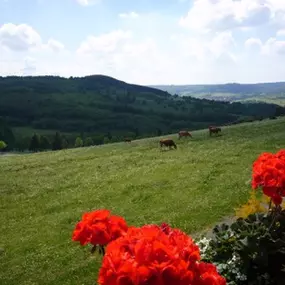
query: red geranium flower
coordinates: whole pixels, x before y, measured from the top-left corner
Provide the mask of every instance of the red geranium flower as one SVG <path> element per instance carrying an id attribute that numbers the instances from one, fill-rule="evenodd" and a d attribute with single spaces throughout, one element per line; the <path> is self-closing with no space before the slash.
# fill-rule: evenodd
<path id="1" fill-rule="evenodd" d="M 217 273 L 216 267 L 212 264 L 201 262 L 202 263 L 197 263 L 196 266 L 195 270 L 196 272 L 194 284 L 208 285 L 215 285 L 226 284 L 225 281 L 225 279 L 219 275 Z"/>
<path id="2" fill-rule="evenodd" d="M 214 265 L 208 265 L 204 263 L 199 263 L 200 255 L 198 246 L 194 244 L 193 240 L 180 230 L 172 229 L 167 225 L 167 227 L 161 227 L 154 225 L 147 225 L 140 228 L 130 227 L 125 235 L 108 244 L 99 274 L 98 283 L 101 285 L 112 285 L 116 284 L 123 285 L 218 285 L 226 285 L 225 279 L 219 275 Z"/>
<path id="3" fill-rule="evenodd" d="M 265 195 L 269 196 L 276 205 L 282 204 L 282 199 L 285 195 L 285 150 L 280 150 L 277 154 L 265 153 L 261 154 L 258 158 L 253 164 L 252 187 L 255 189 L 261 187 Z"/>
<path id="4" fill-rule="evenodd" d="M 284 161 L 285 161 L 285 149 L 280 150 L 279 152 L 277 152 L 276 156 L 280 159 Z"/>
<path id="5" fill-rule="evenodd" d="M 96 210 L 88 213 L 84 213 L 80 222 L 78 222 L 73 233 L 72 240 L 75 241 L 79 241 L 81 245 L 86 245 L 88 242 L 94 245 L 101 245 L 103 246 L 107 244 L 111 241 L 125 234 L 128 228 L 127 224 L 123 218 L 118 216 L 112 216 L 108 210 Z"/>

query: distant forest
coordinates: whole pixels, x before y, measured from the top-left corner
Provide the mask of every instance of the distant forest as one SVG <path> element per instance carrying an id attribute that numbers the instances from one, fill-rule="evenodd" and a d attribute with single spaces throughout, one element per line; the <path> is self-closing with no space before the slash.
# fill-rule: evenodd
<path id="1" fill-rule="evenodd" d="M 210 125 L 220 125 L 261 119 L 285 114 L 285 109 L 274 104 L 256 103 L 232 103 L 172 95 L 164 91 L 149 87 L 130 84 L 102 75 L 96 75 L 79 78 L 64 78 L 52 76 L 28 77 L 0 77 L 0 140 L 6 140 L 9 149 L 23 149 L 27 148 L 56 149 L 75 146 L 77 140 L 77 146 L 97 144 L 122 140 L 126 137 L 137 138 L 160 135 L 176 132 L 182 129 L 192 130 L 204 128 Z M 18 128 L 35 130 L 35 135 L 26 134 L 22 132 L 20 136 L 15 132 Z M 59 148 L 54 146 L 54 140 L 61 140 Z M 34 137 L 36 147 L 31 147 L 31 138 Z M 37 132 L 45 131 L 43 138 Z M 41 140 L 41 147 L 38 145 Z M 8 130 L 12 131 L 13 135 Z"/>

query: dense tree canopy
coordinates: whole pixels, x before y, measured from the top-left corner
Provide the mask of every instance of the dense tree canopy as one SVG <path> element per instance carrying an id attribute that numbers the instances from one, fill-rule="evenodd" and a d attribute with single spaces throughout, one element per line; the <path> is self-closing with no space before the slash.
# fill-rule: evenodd
<path id="1" fill-rule="evenodd" d="M 66 144 L 74 146 L 75 140 L 79 133 L 85 145 L 95 144 L 122 139 L 124 137 L 139 137 L 164 134 L 177 131 L 184 128 L 190 130 L 202 128 L 215 124 L 219 125 L 246 120 L 251 120 L 285 114 L 284 108 L 273 104 L 257 103 L 249 103 L 245 104 L 237 103 L 218 102 L 210 100 L 175 96 L 163 91 L 148 87 L 133 85 L 105 76 L 98 75 L 79 78 L 65 78 L 48 76 L 36 77 L 0 77 L 0 115 L 10 127 L 27 127 L 39 130 L 52 130 L 52 137 L 40 141 L 40 145 L 44 144 L 54 149 L 60 149 Z M 14 144 L 15 139 L 13 134 L 1 124 L 0 129 L 0 140 L 4 140 L 9 146 Z M 63 133 L 76 133 L 73 138 L 62 137 L 59 133 L 54 137 L 56 131 Z"/>
<path id="2" fill-rule="evenodd" d="M 6 149 L 7 147 L 7 145 L 4 141 L 0 140 L 0 151 L 2 151 Z"/>
<path id="3" fill-rule="evenodd" d="M 15 138 L 14 134 L 12 130 L 5 120 L 3 120 L 0 116 L 0 140 L 5 142 L 7 146 L 6 146 L 8 150 L 13 148 L 15 143 Z M 0 96 L 1 98 L 1 94 L 0 92 Z M 0 115 L 1 117 L 1 112 Z"/>

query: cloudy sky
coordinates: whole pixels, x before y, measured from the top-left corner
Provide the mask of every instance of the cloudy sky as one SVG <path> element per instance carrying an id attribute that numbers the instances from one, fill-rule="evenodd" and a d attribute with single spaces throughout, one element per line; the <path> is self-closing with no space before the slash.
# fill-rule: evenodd
<path id="1" fill-rule="evenodd" d="M 105 74 L 128 82 L 142 84 L 179 84 L 245 82 L 268 82 L 285 80 L 285 0 L 116 0 L 0 0 L 0 75 L 40 75 L 81 76 L 93 74 Z"/>

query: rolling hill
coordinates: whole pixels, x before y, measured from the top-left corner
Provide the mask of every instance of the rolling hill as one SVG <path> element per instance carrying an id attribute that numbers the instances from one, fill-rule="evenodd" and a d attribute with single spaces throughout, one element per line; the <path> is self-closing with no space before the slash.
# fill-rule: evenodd
<path id="1" fill-rule="evenodd" d="M 284 118 L 275 120 L 265 120 L 261 122 L 247 123 L 223 128 L 221 136 L 209 137 L 207 130 L 194 131 L 192 140 L 186 139 L 178 141 L 176 134 L 172 136 L 177 142 L 178 149 L 171 151 L 159 151 L 158 138 L 153 138 L 134 141 L 130 144 L 120 143 L 94 147 L 24 155 L 0 156 L 1 181 L 0 196 L 1 213 L 0 218 L 1 229 L 0 234 L 0 285 L 13 285 L 24 284 L 71 285 L 75 284 L 90 285 L 95 282 L 100 261 L 99 257 L 91 256 L 88 248 L 83 248 L 71 241 L 71 235 L 76 223 L 80 219 L 83 212 L 101 208 L 110 209 L 116 214 L 124 216 L 129 224 L 137 226 L 147 223 L 157 223 L 166 222 L 185 231 L 190 234 L 211 226 L 226 216 L 234 214 L 234 208 L 244 203 L 249 196 L 252 163 L 261 152 L 268 151 L 274 152 L 285 147 Z"/>
<path id="2" fill-rule="evenodd" d="M 190 130 L 199 129 L 215 124 L 221 125 L 230 123 L 257 119 L 285 114 L 285 109 L 273 104 L 230 103 L 187 97 L 174 96 L 158 89 L 126 83 L 113 78 L 101 75 L 94 75 L 80 78 L 65 78 L 49 76 L 33 77 L 0 77 L 0 116 L 15 132 L 20 137 L 18 141 L 29 141 L 30 135 L 34 132 L 54 135 L 56 131 L 71 135 L 66 142 L 70 146 L 74 146 L 75 136 L 92 136 L 98 144 L 103 143 L 106 139 L 112 142 L 121 140 L 126 136 L 134 138 L 138 138 L 176 132 L 181 129 L 185 128 Z"/>
<path id="3" fill-rule="evenodd" d="M 284 106 L 285 104 L 285 82 L 277 82 L 275 83 L 267 83 L 245 84 L 230 83 L 228 84 L 204 85 L 157 85 L 152 87 L 160 89 L 168 92 L 172 94 L 177 94 L 183 96 L 192 96 L 198 98 L 203 98 L 217 100 L 227 101 L 231 102 L 238 101 L 265 102 L 275 103 Z"/>

